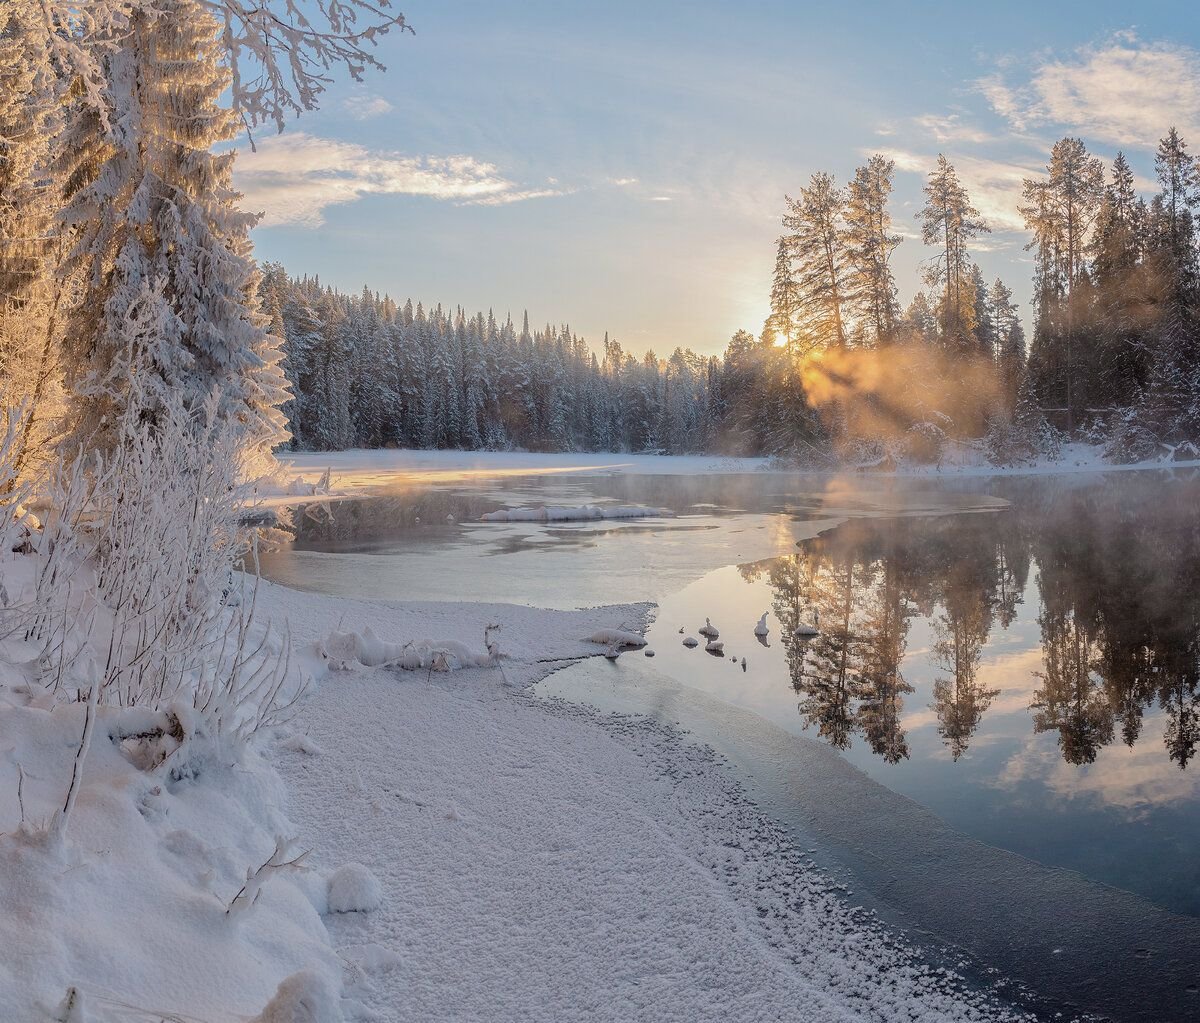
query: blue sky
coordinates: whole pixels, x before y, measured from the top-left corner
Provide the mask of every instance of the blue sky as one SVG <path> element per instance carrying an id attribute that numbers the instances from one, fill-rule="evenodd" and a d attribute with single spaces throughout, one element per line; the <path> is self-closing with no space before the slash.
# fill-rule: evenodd
<path id="1" fill-rule="evenodd" d="M 1044 3 L 972 4 L 621 2 L 594 4 L 532 0 L 507 5 L 469 0 L 399 2 L 417 35 L 388 37 L 379 49 L 388 72 L 331 88 L 322 106 L 239 156 L 237 179 L 250 207 L 267 214 L 255 232 L 256 254 L 350 291 L 371 288 L 404 297 L 568 323 L 595 344 L 606 330 L 632 350 L 720 352 L 736 328 L 761 329 L 784 192 L 794 193 L 818 169 L 845 180 L 871 152 L 885 152 L 898 163 L 893 209 L 900 233 L 911 236 L 924 173 L 943 150 L 956 165 L 994 232 L 975 252 L 987 277 L 1003 276 L 1027 308 L 1030 268 L 1015 207 L 1022 177 L 1038 173 L 1055 138 L 1076 133 L 1106 159 L 1122 147 L 1149 189 L 1154 141 L 1174 122 L 1200 152 L 1200 20 L 1186 4 Z M 892 259 L 903 302 L 912 297 L 929 250 L 908 236 Z"/>

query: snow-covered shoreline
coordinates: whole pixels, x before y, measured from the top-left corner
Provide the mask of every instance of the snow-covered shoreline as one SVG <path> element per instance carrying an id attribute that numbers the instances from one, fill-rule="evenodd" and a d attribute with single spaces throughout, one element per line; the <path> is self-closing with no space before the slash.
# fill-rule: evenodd
<path id="1" fill-rule="evenodd" d="M 338 600 L 269 585 L 262 596 L 273 617 L 286 619 L 295 638 L 321 631 L 334 614 L 385 639 L 451 631 L 478 647 L 486 626 L 499 623 L 500 666 L 418 673 L 363 666 L 328 673 L 274 752 L 301 840 L 321 868 L 359 859 L 380 879 L 385 897 L 378 912 L 325 917 L 334 946 L 345 965 L 347 1018 L 391 1020 L 863 1019 L 887 1021 L 913 1010 L 923 1019 L 1011 1019 L 1002 1008 L 925 967 L 912 950 L 893 940 L 873 918 L 844 904 L 828 881 L 745 797 L 718 759 L 680 734 L 637 717 L 615 716 L 533 696 L 528 687 L 562 665 L 599 651 L 587 638 L 606 627 L 640 631 L 653 608 L 640 604 L 557 613 L 510 605 L 412 604 Z"/>

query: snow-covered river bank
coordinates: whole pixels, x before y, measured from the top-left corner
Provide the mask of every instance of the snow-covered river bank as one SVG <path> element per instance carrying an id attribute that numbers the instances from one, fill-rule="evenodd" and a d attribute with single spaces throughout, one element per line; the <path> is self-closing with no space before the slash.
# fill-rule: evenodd
<path id="1" fill-rule="evenodd" d="M 912 947 L 892 939 L 870 915 L 850 908 L 826 878 L 745 797 L 716 759 L 669 728 L 531 697 L 526 687 L 562 662 L 590 652 L 578 637 L 615 623 L 635 628 L 649 609 L 630 606 L 569 613 L 483 605 L 387 605 L 339 600 L 337 613 L 383 637 L 456 629 L 464 638 L 500 622 L 505 667 L 445 673 L 360 668 L 329 674 L 293 726 L 305 740 L 286 739 L 274 759 L 289 788 L 291 814 L 319 862 L 361 861 L 381 880 L 383 899 L 377 912 L 327 917 L 331 937 L 347 968 L 346 1012 L 353 1018 L 396 1020 L 792 1020 L 999 1019 L 1017 1016 L 925 967 Z M 299 629 L 319 629 L 334 606 L 318 598 L 272 587 L 266 604 Z"/>

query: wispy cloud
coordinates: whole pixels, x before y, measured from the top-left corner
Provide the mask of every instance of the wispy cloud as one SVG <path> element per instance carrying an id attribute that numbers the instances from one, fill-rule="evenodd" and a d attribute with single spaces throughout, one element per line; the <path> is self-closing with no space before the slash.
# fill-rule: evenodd
<path id="1" fill-rule="evenodd" d="M 1020 231 L 1024 229 L 1023 219 L 1017 211 L 1021 198 L 1023 179 L 1041 176 L 1045 168 L 1010 161 L 947 152 L 973 203 L 994 231 Z M 924 175 L 935 166 L 937 154 L 890 148 L 880 151 L 894 161 L 899 171 Z M 1004 247 L 1006 242 L 981 240 L 973 244 L 980 251 Z"/>
<path id="2" fill-rule="evenodd" d="M 359 121 L 365 121 L 388 113 L 393 110 L 392 104 L 382 97 L 368 94 L 357 94 L 349 97 L 343 101 L 343 107 L 352 118 Z"/>
<path id="3" fill-rule="evenodd" d="M 242 152 L 236 165 L 236 185 L 245 194 L 245 207 L 263 212 L 263 226 L 289 224 L 310 227 L 320 226 L 329 207 L 353 202 L 367 195 L 409 195 L 459 203 L 502 204 L 562 193 L 562 189 L 527 189 L 506 178 L 494 164 L 466 156 L 414 156 L 369 150 L 366 146 L 293 132 L 262 141 L 256 153 Z"/>
<path id="4" fill-rule="evenodd" d="M 607 180 L 609 184 L 619 187 L 627 187 L 638 183 L 638 179 L 635 177 L 618 177 L 616 178 L 608 178 Z"/>
<path id="5" fill-rule="evenodd" d="M 966 121 L 957 113 L 949 114 L 925 114 L 914 118 L 915 125 L 938 142 L 984 143 L 994 141 L 995 136 Z"/>
<path id="6" fill-rule="evenodd" d="M 1143 42 L 1132 32 L 1121 32 L 1100 43 L 1078 49 L 1066 59 L 1044 58 L 1020 77 L 1012 67 L 978 81 L 975 85 L 996 112 L 1021 131 L 1040 125 L 1058 125 L 1096 140 L 1119 145 L 1153 146 L 1172 124 L 1191 137 L 1200 134 L 1200 51 L 1172 42 Z"/>
<path id="7" fill-rule="evenodd" d="M 568 195 L 574 193 L 576 189 L 554 187 L 550 188 L 529 189 L 506 191 L 478 198 L 464 200 L 457 205 L 497 206 L 535 199 Z"/>

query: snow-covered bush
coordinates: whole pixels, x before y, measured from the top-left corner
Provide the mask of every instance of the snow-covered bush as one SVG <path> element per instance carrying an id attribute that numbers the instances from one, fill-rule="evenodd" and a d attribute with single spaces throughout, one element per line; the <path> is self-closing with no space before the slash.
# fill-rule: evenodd
<path id="1" fill-rule="evenodd" d="M 905 434 L 902 447 L 903 455 L 907 460 L 924 464 L 940 463 L 943 457 L 948 439 L 945 429 L 938 422 L 928 421 L 920 421 L 913 424 Z"/>
<path id="2" fill-rule="evenodd" d="M 1010 419 L 1006 417 L 997 416 L 992 419 L 984 439 L 984 448 L 989 464 L 1000 467 L 1012 467 L 1032 464 L 1036 459 L 1036 451 L 1027 433 Z"/>
<path id="3" fill-rule="evenodd" d="M 1141 422 L 1136 409 L 1131 408 L 1120 411 L 1109 424 L 1104 442 L 1104 454 L 1106 459 L 1115 463 L 1128 464 L 1144 461 L 1154 456 L 1159 450 L 1159 442 L 1155 434 Z"/>
<path id="4" fill-rule="evenodd" d="M 255 588 L 237 570 L 243 559 L 254 554 L 254 533 L 242 523 L 246 512 L 238 493 L 239 437 L 209 407 L 193 415 L 172 404 L 153 426 L 127 416 L 119 443 L 106 460 L 59 462 L 46 484 L 46 526 L 34 540 L 32 596 L 25 614 L 25 638 L 36 651 L 38 678 L 56 700 L 85 700 L 95 684 L 100 706 L 144 709 L 137 721 L 118 725 L 116 741 L 148 769 L 169 761 L 176 774 L 194 770 L 199 746 L 236 745 L 261 726 L 278 723 L 295 693 L 283 694 L 288 672 L 287 645 L 255 622 Z"/>

